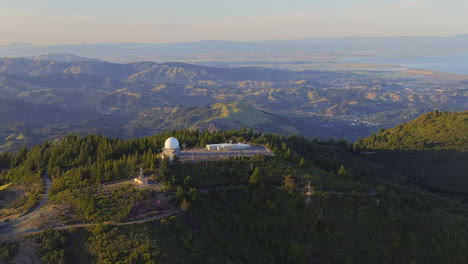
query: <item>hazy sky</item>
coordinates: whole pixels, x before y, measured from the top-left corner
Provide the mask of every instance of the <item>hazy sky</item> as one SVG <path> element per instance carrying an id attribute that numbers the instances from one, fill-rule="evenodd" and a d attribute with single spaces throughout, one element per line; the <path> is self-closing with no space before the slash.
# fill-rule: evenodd
<path id="1" fill-rule="evenodd" d="M 0 44 L 15 42 L 27 42 L 38 44 L 93 43 L 124 42 L 180 42 L 206 40 L 235 40 L 239 41 L 252 40 L 288 39 L 320 37 L 359 36 L 414 36 L 468 34 L 468 0 L 462 0 L 229 0 L 48 0 L 0 0 Z"/>

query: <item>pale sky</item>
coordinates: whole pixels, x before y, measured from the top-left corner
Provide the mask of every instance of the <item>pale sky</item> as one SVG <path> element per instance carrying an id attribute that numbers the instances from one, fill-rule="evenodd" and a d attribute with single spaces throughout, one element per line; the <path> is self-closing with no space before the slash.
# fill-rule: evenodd
<path id="1" fill-rule="evenodd" d="M 367 36 L 443 36 L 468 33 L 468 0 L 462 0 L 163 0 L 0 0 L 0 45 L 16 42 L 26 42 L 39 45 L 81 43 L 141 42 L 152 43 L 184 42 L 206 40 L 226 40 L 241 41 L 264 40 L 299 39 L 320 37 Z"/>

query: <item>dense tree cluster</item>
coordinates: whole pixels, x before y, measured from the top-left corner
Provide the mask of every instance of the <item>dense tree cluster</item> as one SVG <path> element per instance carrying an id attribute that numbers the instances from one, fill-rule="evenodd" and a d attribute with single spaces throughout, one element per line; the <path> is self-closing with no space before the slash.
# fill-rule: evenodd
<path id="1" fill-rule="evenodd" d="M 180 142 L 188 147 L 203 147 L 208 143 L 215 143 L 231 141 L 265 145 L 275 153 L 278 157 L 294 164 L 298 164 L 305 168 L 309 164 L 314 164 L 332 173 L 338 169 L 340 156 L 351 151 L 350 144 L 344 141 L 324 141 L 296 136 L 287 137 L 268 133 L 255 132 L 251 129 L 244 129 L 218 132 L 187 130 L 172 131 L 141 139 L 122 140 L 93 135 L 83 136 L 67 135 L 58 143 L 47 142 L 29 149 L 23 148 L 16 153 L 5 153 L 0 155 L 0 183 L 14 182 L 23 185 L 29 195 L 18 199 L 11 205 L 25 212 L 34 206 L 43 190 L 42 176 L 49 175 L 53 183 L 49 197 L 54 201 L 60 201 L 70 203 L 81 220 L 86 222 L 101 221 L 119 221 L 126 218 L 135 199 L 139 199 L 137 195 L 119 204 L 119 200 L 122 195 L 117 192 L 110 197 L 95 194 L 102 183 L 112 181 L 131 178 L 137 175 L 141 166 L 146 174 L 153 174 L 159 180 L 163 182 L 168 190 L 176 191 L 178 187 L 182 188 L 179 202 L 192 200 L 195 195 L 191 187 L 195 187 L 232 184 L 245 184 L 252 173 L 252 164 L 264 161 L 261 156 L 255 157 L 250 161 L 242 159 L 222 161 L 214 167 L 206 163 L 204 167 L 190 166 L 179 166 L 177 160 L 169 165 L 167 160 L 161 160 L 159 155 L 166 139 L 171 136 L 178 138 Z M 106 207 L 113 208 L 103 213 L 98 213 Z M 280 174 L 278 179 L 284 178 Z M 276 184 L 281 185 L 280 180 Z"/>
<path id="2" fill-rule="evenodd" d="M 125 187 L 113 190 L 111 197 L 104 194 L 100 186 L 105 182 L 134 177 L 142 166 L 147 174 L 154 174 L 174 196 L 173 201 L 184 212 L 176 216 L 139 225 L 117 226 L 103 224 L 86 230 L 55 231 L 49 229 L 38 237 L 39 250 L 43 263 L 95 263 L 337 263 L 465 263 L 468 259 L 468 238 L 466 232 L 468 210 L 460 204 L 426 193 L 415 187 L 401 186 L 375 175 L 386 170 L 358 155 L 348 142 L 323 141 L 296 136 L 286 137 L 244 129 L 239 131 L 207 132 L 183 130 L 127 141 L 96 136 L 67 136 L 59 144 L 45 143 L 30 150 L 23 149 L 17 153 L 0 155 L 1 180 L 18 182 L 39 181 L 44 173 L 48 173 L 53 180 L 51 200 L 71 203 L 82 222 L 124 221 L 134 201 L 154 194 Z M 157 157 L 165 139 L 173 135 L 189 147 L 203 146 L 207 143 L 223 142 L 231 140 L 266 145 L 277 156 L 236 157 L 220 161 L 181 164 L 177 159 L 172 163 Z M 315 188 L 311 200 L 306 203 L 302 190 L 308 182 Z"/>
<path id="3" fill-rule="evenodd" d="M 436 111 L 425 114 L 418 118 L 409 122 L 387 130 L 381 129 L 376 133 L 372 133 L 370 137 L 358 140 L 353 146 L 357 149 L 382 150 L 455 150 L 464 152 L 468 151 L 468 111 L 462 112 L 442 112 Z"/>

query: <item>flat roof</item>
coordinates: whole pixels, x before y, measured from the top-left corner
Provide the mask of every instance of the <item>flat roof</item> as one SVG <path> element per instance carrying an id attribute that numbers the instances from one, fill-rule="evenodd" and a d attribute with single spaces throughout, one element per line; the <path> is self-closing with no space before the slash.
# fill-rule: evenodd
<path id="1" fill-rule="evenodd" d="M 248 144 L 239 143 L 235 144 L 225 143 L 221 143 L 219 144 L 208 144 L 205 146 L 237 146 L 235 145 L 242 146 L 251 146 Z"/>

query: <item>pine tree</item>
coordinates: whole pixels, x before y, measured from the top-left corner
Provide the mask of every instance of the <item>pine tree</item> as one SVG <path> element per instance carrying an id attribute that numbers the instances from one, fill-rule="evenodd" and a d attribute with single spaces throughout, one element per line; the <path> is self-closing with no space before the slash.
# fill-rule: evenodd
<path id="1" fill-rule="evenodd" d="M 189 208 L 190 204 L 186 199 L 183 199 L 182 203 L 181 201 L 181 208 L 183 211 L 187 211 Z"/>
<path id="2" fill-rule="evenodd" d="M 176 193 L 175 192 L 176 197 L 180 199 L 181 198 L 184 196 L 184 191 L 182 187 L 183 186 L 177 186 Z"/>
<path id="3" fill-rule="evenodd" d="M 342 164 L 338 172 L 338 175 L 342 176 L 346 176 L 347 172 L 343 165 Z"/>
<path id="4" fill-rule="evenodd" d="M 302 156 L 299 163 L 300 168 L 301 167 L 304 167 L 306 164 L 305 160 Z"/>
<path id="5" fill-rule="evenodd" d="M 253 173 L 250 177 L 249 180 L 249 184 L 252 185 L 257 185 L 261 177 L 261 173 L 259 168 L 257 167 L 256 167 Z"/>
<path id="6" fill-rule="evenodd" d="M 283 188 L 290 194 L 294 192 L 296 188 L 296 184 L 292 176 L 290 175 L 286 175 L 283 182 Z"/>

